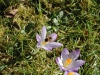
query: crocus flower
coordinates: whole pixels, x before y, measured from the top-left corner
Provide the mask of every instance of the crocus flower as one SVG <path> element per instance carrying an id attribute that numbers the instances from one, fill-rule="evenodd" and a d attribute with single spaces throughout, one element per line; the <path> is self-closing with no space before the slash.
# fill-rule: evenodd
<path id="1" fill-rule="evenodd" d="M 65 75 L 81 75 L 76 72 L 74 72 L 70 71 L 72 72 L 65 71 L 64 74 Z"/>
<path id="2" fill-rule="evenodd" d="M 59 66 L 61 70 L 66 71 L 70 71 L 75 72 L 76 71 L 77 72 L 80 67 L 81 66 L 86 62 L 83 60 L 75 60 L 79 57 L 80 51 L 81 50 L 76 50 L 71 53 L 69 53 L 69 52 L 65 47 L 61 54 L 61 57 L 57 57 L 56 61 Z"/>
<path id="3" fill-rule="evenodd" d="M 38 42 L 37 45 L 38 48 L 44 48 L 46 50 L 52 50 L 52 48 L 56 48 L 57 47 L 62 46 L 62 44 L 57 42 L 53 42 L 56 40 L 57 36 L 57 34 L 55 33 L 53 33 L 46 37 L 46 32 L 47 34 L 46 29 L 46 27 L 44 25 L 41 31 L 41 35 L 36 34 L 36 38 Z"/>

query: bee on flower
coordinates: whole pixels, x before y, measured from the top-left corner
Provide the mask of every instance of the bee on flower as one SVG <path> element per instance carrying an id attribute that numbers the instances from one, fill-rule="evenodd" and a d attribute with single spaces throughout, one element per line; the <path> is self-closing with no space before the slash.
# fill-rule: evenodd
<path id="1" fill-rule="evenodd" d="M 57 34 L 55 33 L 53 33 L 48 36 L 46 36 L 47 30 L 46 32 L 46 27 L 44 25 L 41 31 L 41 35 L 36 34 L 36 38 L 38 42 L 37 45 L 38 48 L 42 48 L 49 51 L 53 49 L 51 48 L 55 48 L 57 47 L 64 46 L 60 43 L 56 42 L 53 42 L 56 40 L 57 36 Z"/>

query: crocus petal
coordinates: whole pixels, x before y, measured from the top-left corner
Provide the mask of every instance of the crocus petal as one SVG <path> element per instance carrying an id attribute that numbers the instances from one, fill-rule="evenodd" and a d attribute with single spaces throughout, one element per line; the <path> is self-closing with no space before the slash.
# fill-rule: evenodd
<path id="1" fill-rule="evenodd" d="M 72 69 L 77 68 L 83 65 L 85 62 L 84 60 L 76 60 L 78 61 L 73 61 L 72 64 L 71 64 L 66 68 L 69 70 L 74 70 Z"/>
<path id="2" fill-rule="evenodd" d="M 78 68 L 75 68 L 71 70 L 68 71 L 70 71 L 77 72 L 80 68 L 81 67 L 76 67 Z"/>
<path id="3" fill-rule="evenodd" d="M 80 51 L 81 50 L 77 50 L 73 51 L 73 52 L 68 54 L 62 55 L 63 60 L 66 61 L 66 59 L 71 58 L 74 60 L 75 60 L 79 57 Z"/>
<path id="4" fill-rule="evenodd" d="M 66 71 L 65 70 L 64 75 L 81 75 L 76 72 L 70 72 Z"/>
<path id="5" fill-rule="evenodd" d="M 61 66 L 63 66 L 62 61 L 59 56 L 58 58 L 57 56 L 56 60 L 57 64 Z"/>
<path id="6" fill-rule="evenodd" d="M 36 38 L 38 42 L 41 40 L 41 37 L 37 34 L 36 33 Z"/>
<path id="7" fill-rule="evenodd" d="M 41 47 L 48 51 L 52 50 L 52 47 L 46 46 Z"/>
<path id="8" fill-rule="evenodd" d="M 63 66 L 62 59 L 61 61 L 60 57 L 57 57 L 56 60 L 57 63 L 60 68 L 60 70 L 66 71 L 64 70 L 66 70 Z"/>
<path id="9" fill-rule="evenodd" d="M 72 58 L 73 61 L 77 59 L 80 53 L 80 50 L 76 50 L 72 52 L 72 53 L 61 55 L 61 57 L 63 60 L 64 63 L 68 58 Z"/>
<path id="10" fill-rule="evenodd" d="M 73 56 L 70 52 L 69 54 L 64 55 L 61 57 L 63 61 L 63 63 L 65 63 L 67 59 L 72 59 L 73 61 Z"/>
<path id="11" fill-rule="evenodd" d="M 68 71 L 66 71 L 65 70 L 64 75 L 68 75 Z"/>
<path id="12" fill-rule="evenodd" d="M 40 43 L 39 41 L 37 44 L 37 48 L 41 48 Z"/>
<path id="13" fill-rule="evenodd" d="M 71 55 L 73 55 L 74 60 L 75 60 L 79 57 L 80 51 L 81 50 L 76 50 L 72 52 Z"/>
<path id="14" fill-rule="evenodd" d="M 62 61 L 64 57 L 65 58 L 68 53 L 69 55 L 69 51 L 65 48 L 64 48 L 61 54 L 61 57 Z"/>
<path id="15" fill-rule="evenodd" d="M 45 40 L 46 36 L 46 27 L 44 25 L 41 32 L 41 39 L 42 41 Z"/>
<path id="16" fill-rule="evenodd" d="M 64 46 L 60 43 L 54 42 L 50 42 L 45 46 L 48 46 L 54 48 L 61 46 Z"/>
<path id="17" fill-rule="evenodd" d="M 51 39 L 52 37 L 52 42 L 56 40 L 57 36 L 57 34 L 55 33 L 51 33 L 53 34 L 50 34 Z"/>

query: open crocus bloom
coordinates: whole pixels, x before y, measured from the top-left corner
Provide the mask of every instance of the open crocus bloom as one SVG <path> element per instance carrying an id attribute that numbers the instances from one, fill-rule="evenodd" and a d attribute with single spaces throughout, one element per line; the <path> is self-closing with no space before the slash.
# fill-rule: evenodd
<path id="1" fill-rule="evenodd" d="M 52 48 L 56 48 L 57 47 L 62 46 L 62 44 L 57 42 L 53 42 L 56 40 L 57 36 L 57 34 L 55 33 L 53 33 L 47 37 L 46 36 L 46 27 L 44 25 L 41 32 L 41 36 L 40 37 L 37 33 L 36 36 L 36 38 L 38 42 L 37 45 L 38 48 L 44 48 L 46 50 L 52 50 Z"/>
<path id="2" fill-rule="evenodd" d="M 70 72 L 66 71 L 65 70 L 64 75 L 80 75 L 76 72 Z"/>
<path id="3" fill-rule="evenodd" d="M 79 57 L 80 51 L 81 50 L 76 50 L 71 53 L 69 53 L 69 52 L 65 47 L 61 54 L 61 58 L 59 57 L 57 57 L 56 61 L 59 66 L 61 70 L 66 71 L 74 71 L 75 72 L 76 70 L 77 72 L 80 67 L 81 66 L 86 62 L 82 60 L 75 60 Z"/>

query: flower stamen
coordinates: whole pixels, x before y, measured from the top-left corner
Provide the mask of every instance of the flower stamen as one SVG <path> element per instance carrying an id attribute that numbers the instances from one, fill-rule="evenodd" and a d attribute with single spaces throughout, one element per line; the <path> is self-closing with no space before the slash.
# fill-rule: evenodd
<path id="1" fill-rule="evenodd" d="M 70 63 L 71 65 L 72 60 L 73 59 L 69 58 L 65 61 L 64 66 L 65 67 L 67 67 Z"/>
<path id="2" fill-rule="evenodd" d="M 74 75 L 74 72 L 69 72 L 68 75 Z"/>

